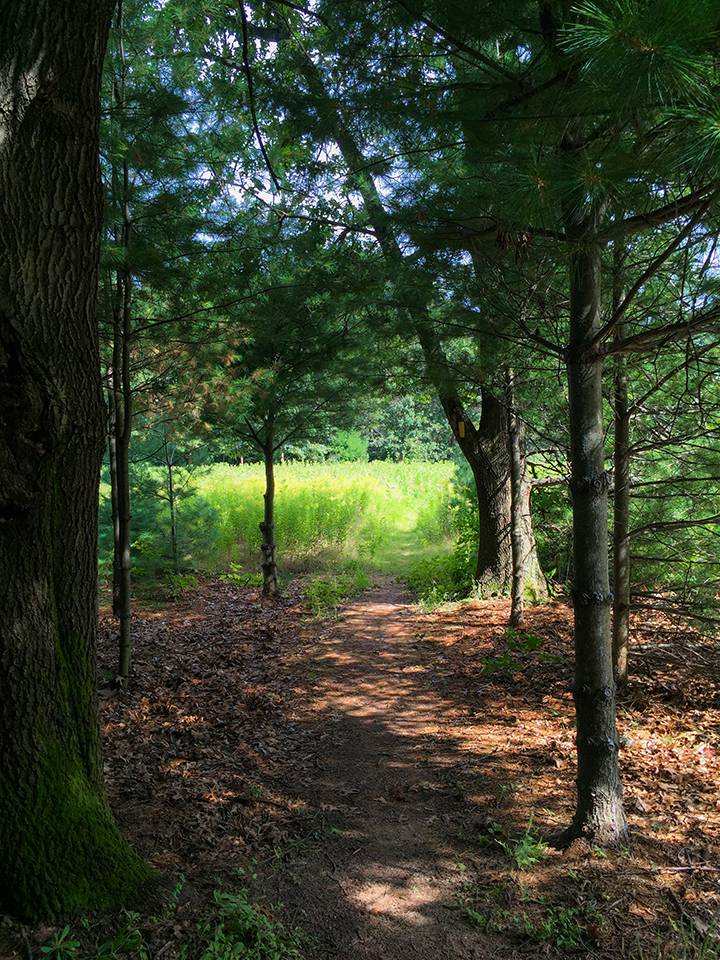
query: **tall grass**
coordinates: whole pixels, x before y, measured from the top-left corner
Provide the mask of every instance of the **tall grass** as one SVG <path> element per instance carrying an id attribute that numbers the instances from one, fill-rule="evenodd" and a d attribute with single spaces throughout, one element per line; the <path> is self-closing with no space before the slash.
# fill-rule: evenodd
<path id="1" fill-rule="evenodd" d="M 290 462 L 277 465 L 275 513 L 278 560 L 281 571 L 300 572 L 335 570 L 338 564 L 359 563 L 364 567 L 405 575 L 425 556 L 450 553 L 457 528 L 458 503 L 454 491 L 455 466 L 451 463 L 393 462 L 364 462 L 317 464 Z M 261 464 L 236 466 L 218 464 L 193 470 L 175 470 L 175 480 L 182 495 L 176 502 L 178 572 L 228 573 L 241 577 L 259 573 L 261 536 L 259 526 L 263 516 L 264 470 Z M 132 482 L 133 540 L 133 571 L 135 578 L 155 578 L 172 572 L 172 555 L 168 547 L 169 511 L 165 478 L 159 467 L 134 467 Z M 108 484 L 101 485 L 101 525 L 99 548 L 101 576 L 109 577 L 112 563 L 112 530 Z"/>
<path id="2" fill-rule="evenodd" d="M 452 536 L 454 508 L 452 494 L 453 465 L 449 463 L 394 463 L 384 462 L 321 464 L 289 463 L 276 466 L 276 538 L 281 564 L 287 569 L 316 569 L 333 564 L 339 557 L 361 560 L 383 566 L 401 561 L 404 550 L 394 551 L 395 544 L 405 545 L 409 539 L 419 551 L 430 545 L 438 546 Z M 226 569 L 230 563 L 256 563 L 260 540 L 259 526 L 263 515 L 264 472 L 261 465 L 216 465 L 197 480 L 197 492 L 217 513 L 217 539 L 209 563 L 215 569 Z"/>

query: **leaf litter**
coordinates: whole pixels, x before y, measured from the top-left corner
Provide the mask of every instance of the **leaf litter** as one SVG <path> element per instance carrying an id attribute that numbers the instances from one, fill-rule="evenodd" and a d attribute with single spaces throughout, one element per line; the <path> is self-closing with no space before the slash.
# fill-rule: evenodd
<path id="1" fill-rule="evenodd" d="M 619 726 L 626 743 L 621 759 L 631 840 L 627 847 L 603 852 L 580 840 L 563 852 L 541 842 L 570 822 L 574 807 L 574 755 L 571 610 L 559 600 L 530 608 L 522 635 L 507 630 L 508 601 L 470 601 L 429 612 L 414 605 L 402 585 L 386 580 L 342 606 L 340 617 L 321 621 L 309 616 L 299 581 L 279 599 L 262 599 L 254 589 L 216 580 L 201 582 L 176 600 L 138 603 L 133 623 L 133 677 L 125 690 L 113 686 L 117 626 L 106 609 L 100 616 L 100 702 L 107 791 L 120 829 L 138 852 L 182 888 L 176 908 L 142 921 L 148 957 L 179 958 L 208 911 L 219 881 L 230 891 L 243 884 L 262 913 L 305 931 L 307 960 L 419 960 L 583 955 L 607 957 L 672 956 L 678 927 L 690 928 L 698 939 L 711 935 L 720 900 L 720 677 L 715 642 L 655 612 L 633 622 L 632 681 L 619 703 Z M 18 932 L 6 919 L 7 956 L 26 956 L 55 929 L 44 924 Z"/>

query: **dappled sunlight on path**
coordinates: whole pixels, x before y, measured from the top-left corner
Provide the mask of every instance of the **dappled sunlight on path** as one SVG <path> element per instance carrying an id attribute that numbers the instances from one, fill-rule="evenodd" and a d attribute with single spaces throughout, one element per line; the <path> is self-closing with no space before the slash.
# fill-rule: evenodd
<path id="1" fill-rule="evenodd" d="M 473 832 L 473 817 L 486 815 L 475 802 L 479 793 L 494 803 L 497 790 L 487 769 L 476 770 L 486 756 L 474 736 L 461 722 L 464 707 L 437 691 L 437 666 L 417 633 L 418 611 L 403 601 L 395 585 L 348 603 L 339 622 L 325 623 L 311 648 L 312 706 L 322 723 L 315 774 L 310 785 L 311 801 L 325 813 L 331 832 L 324 845 L 324 861 L 331 864 L 329 875 L 337 886 L 335 923 L 323 931 L 318 955 L 344 960 L 382 957 L 391 960 L 430 960 L 438 957 L 487 958 L 484 933 L 463 922 L 459 910 L 447 909 L 468 877 L 460 853 L 466 845 L 461 838 Z M 352 906 L 352 933 L 350 941 L 342 918 Z M 288 889 L 278 891 L 287 900 Z"/>
<path id="2" fill-rule="evenodd" d="M 621 705 L 620 728 L 634 740 L 622 762 L 634 849 L 597 854 L 587 843 L 565 852 L 547 850 L 528 869 L 513 855 L 518 845 L 567 825 L 573 813 L 575 772 L 570 611 L 561 601 L 534 606 L 527 613 L 528 644 L 507 633 L 508 601 L 469 601 L 430 612 L 411 605 L 401 586 L 387 580 L 342 606 L 339 619 L 310 620 L 301 586 L 272 601 L 218 580 L 169 607 L 152 607 L 135 620 L 135 680 L 128 691 L 101 690 L 106 782 L 117 820 L 137 851 L 170 877 L 186 876 L 189 887 L 208 902 L 220 876 L 227 890 L 245 886 L 263 913 L 307 931 L 306 960 L 474 960 L 564 956 L 549 925 L 562 915 L 577 939 L 585 936 L 572 918 L 602 915 L 602 955 L 616 955 L 667 918 L 668 882 L 710 916 L 720 901 L 720 806 L 717 801 L 720 674 L 714 675 L 708 642 L 643 643 L 642 665 Z M 111 671 L 116 656 L 108 614 L 101 669 Z M 190 899 L 179 916 L 186 931 L 197 929 Z M 169 938 L 160 931 L 153 950 L 165 950 Z M 642 941 L 646 956 L 655 956 L 655 942 Z"/>

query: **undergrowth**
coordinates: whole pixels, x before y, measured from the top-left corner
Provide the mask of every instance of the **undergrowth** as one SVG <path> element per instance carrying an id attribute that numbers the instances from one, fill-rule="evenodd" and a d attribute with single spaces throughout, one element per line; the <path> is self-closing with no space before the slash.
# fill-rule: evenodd
<path id="1" fill-rule="evenodd" d="M 299 929 L 289 929 L 274 916 L 276 908 L 250 903 L 245 886 L 235 893 L 227 892 L 220 886 L 214 893 L 212 906 L 207 917 L 194 925 L 177 945 L 180 960 L 292 960 L 303 960 L 305 946 L 310 942 L 308 937 Z M 144 931 L 147 926 L 136 912 L 125 911 L 123 925 L 112 939 L 84 948 L 77 936 L 84 936 L 81 932 L 71 935 L 68 924 L 39 949 L 43 960 L 117 960 L 130 956 L 139 960 L 150 960 L 151 955 Z M 172 914 L 177 905 L 178 885 L 175 899 L 162 918 L 150 918 L 149 924 L 172 920 Z M 90 925 L 86 919 L 79 924 L 87 931 Z"/>
<path id="2" fill-rule="evenodd" d="M 364 592 L 370 585 L 370 578 L 366 571 L 354 560 L 345 565 L 344 569 L 340 574 L 317 577 L 307 581 L 305 589 L 306 606 L 315 617 L 337 616 L 339 604 L 346 599 Z"/>
<path id="3" fill-rule="evenodd" d="M 479 834 L 478 841 L 482 847 L 496 846 L 502 849 L 516 865 L 517 869 L 524 870 L 531 868 L 543 860 L 547 849 L 547 844 L 538 836 L 532 830 L 533 817 L 531 813 L 528 825 L 524 832 L 517 838 L 506 838 L 503 827 L 498 822 L 493 822 Z"/>
<path id="4" fill-rule="evenodd" d="M 299 930 L 289 930 L 272 916 L 272 910 L 259 907 L 250 903 L 245 888 L 234 894 L 217 889 L 214 894 L 214 911 L 208 921 L 197 928 L 204 945 L 200 960 L 284 960 L 303 960 L 302 949 L 307 939 Z"/>
<path id="5" fill-rule="evenodd" d="M 508 627 L 505 637 L 508 649 L 506 652 L 481 659 L 481 673 L 486 674 L 497 674 L 501 676 L 508 676 L 515 672 L 522 671 L 528 665 L 528 654 L 538 651 L 537 655 L 540 660 L 546 662 L 560 662 L 564 659 L 556 655 L 546 653 L 540 650 L 543 643 L 542 638 Z"/>

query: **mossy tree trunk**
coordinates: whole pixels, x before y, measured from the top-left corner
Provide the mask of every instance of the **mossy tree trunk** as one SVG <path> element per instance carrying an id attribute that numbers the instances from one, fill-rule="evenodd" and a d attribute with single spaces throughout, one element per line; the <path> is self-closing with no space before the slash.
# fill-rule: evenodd
<path id="1" fill-rule="evenodd" d="M 28 918 L 79 913 L 131 901 L 153 873 L 129 848 L 116 829 L 103 788 L 95 671 L 97 608 L 97 522 L 98 484 L 105 430 L 96 323 L 97 262 L 102 210 L 98 162 L 99 93 L 102 64 L 114 2 L 110 0 L 6 0 L 0 34 L 0 86 L 5 91 L 0 123 L 0 583 L 0 911 Z"/>

